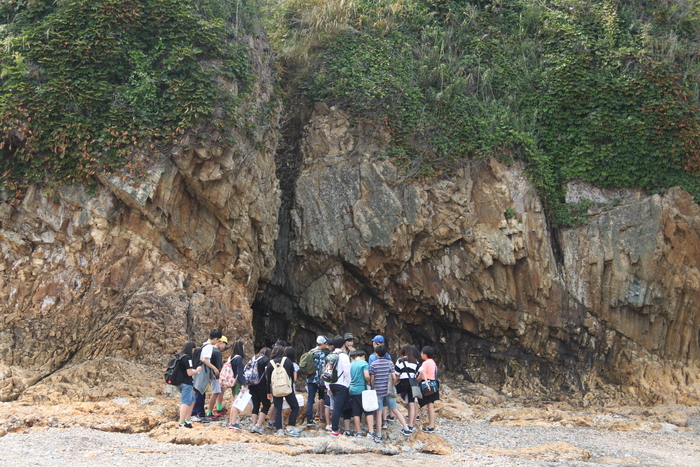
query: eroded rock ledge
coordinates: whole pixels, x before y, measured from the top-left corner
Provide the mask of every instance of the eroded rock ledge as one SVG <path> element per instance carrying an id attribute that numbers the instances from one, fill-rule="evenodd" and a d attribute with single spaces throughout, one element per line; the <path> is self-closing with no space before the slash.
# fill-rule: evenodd
<path id="1" fill-rule="evenodd" d="M 585 402 L 624 398 L 645 403 L 664 402 L 697 403 L 700 393 L 698 380 L 700 272 L 700 212 L 690 196 L 677 188 L 653 197 L 634 191 L 607 192 L 579 184 L 570 187 L 571 194 L 598 202 L 589 211 L 589 225 L 574 229 L 550 230 L 540 201 L 519 162 L 507 167 L 491 159 L 466 166 L 452 179 L 423 183 L 403 182 L 392 164 L 382 159 L 384 128 L 358 128 L 344 111 L 319 104 L 306 127 L 299 154 L 300 165 L 291 211 L 282 213 L 275 280 L 257 295 L 258 342 L 266 342 L 286 333 L 298 347 L 308 347 L 316 333 L 352 332 L 365 345 L 376 332 L 387 336 L 394 356 L 403 342 L 436 345 L 443 369 L 509 393 L 534 396 L 579 395 Z"/>
<path id="2" fill-rule="evenodd" d="M 280 197 L 273 156 L 278 138 L 277 125 L 282 106 L 275 99 L 269 47 L 265 40 L 248 38 L 257 82 L 243 106 L 248 120 L 241 128 L 227 130 L 234 144 L 230 146 L 209 145 L 186 149 L 195 139 L 172 149 L 168 157 L 151 166 L 146 179 L 138 182 L 123 176 L 102 176 L 94 194 L 77 185 L 60 188 L 54 195 L 34 185 L 18 207 L 0 200 L 0 400 L 16 399 L 24 390 L 68 364 L 78 364 L 102 357 L 162 366 L 164 358 L 178 350 L 188 336 L 203 341 L 212 327 L 218 326 L 227 333 L 252 343 L 250 304 L 260 281 L 271 278 L 275 262 L 273 246 L 277 233 L 277 219 Z M 99 373 L 109 371 L 83 365 L 73 370 L 103 381 Z M 256 115 L 269 115 L 268 125 L 260 126 Z M 131 376 L 122 373 L 121 380 L 128 381 Z"/>

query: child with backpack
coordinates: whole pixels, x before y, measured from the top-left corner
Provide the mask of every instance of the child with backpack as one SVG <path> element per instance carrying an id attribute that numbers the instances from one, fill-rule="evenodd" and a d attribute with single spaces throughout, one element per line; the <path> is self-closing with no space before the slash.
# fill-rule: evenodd
<path id="1" fill-rule="evenodd" d="M 326 364 L 322 376 L 327 388 L 331 392 L 332 404 L 331 436 L 336 437 L 342 436 L 339 427 L 340 418 L 346 408 L 347 403 L 349 407 L 349 388 L 351 380 L 350 369 L 350 360 L 348 355 L 345 351 L 346 347 L 346 340 L 341 336 L 336 336 L 333 341 L 334 351 L 326 357 Z"/>
<path id="2" fill-rule="evenodd" d="M 192 428 L 190 417 L 194 406 L 195 400 L 193 392 L 193 385 L 192 376 L 201 373 L 202 367 L 193 368 L 192 361 L 192 353 L 196 345 L 194 341 L 188 341 L 184 344 L 180 353 L 176 356 L 178 368 L 174 379 L 180 380 L 179 388 L 181 395 L 179 418 L 179 424 L 178 428 Z"/>
<path id="3" fill-rule="evenodd" d="M 233 345 L 232 357 L 230 361 L 232 369 L 237 381 L 235 385 L 232 389 L 232 393 L 235 399 L 241 392 L 247 390 L 247 382 L 245 378 L 243 361 L 244 357 L 244 344 L 242 340 L 237 340 Z M 241 430 L 240 426 L 237 422 L 237 417 L 240 411 L 232 404 L 230 411 L 229 425 L 228 429 Z"/>
<path id="4" fill-rule="evenodd" d="M 275 410 L 275 427 L 277 431 L 276 435 L 286 435 L 296 437 L 301 436 L 295 428 L 297 418 L 299 411 L 299 405 L 295 395 L 292 383 L 294 376 L 294 362 L 284 355 L 285 348 L 277 345 L 271 350 L 270 361 L 267 365 L 265 375 L 268 382 L 268 397 L 272 400 Z M 286 400 L 291 410 L 289 422 L 285 430 L 283 428 L 283 401 Z"/>
<path id="5" fill-rule="evenodd" d="M 421 388 L 427 387 L 429 391 L 423 391 L 423 397 L 418 401 L 421 408 L 427 405 L 428 415 L 428 425 L 421 430 L 426 433 L 435 433 L 435 415 L 434 402 L 439 400 L 439 384 L 437 380 L 437 365 L 433 359 L 434 353 L 434 349 L 429 346 L 425 346 L 421 351 L 421 359 L 424 361 L 418 371 L 417 381 L 422 382 L 426 382 L 421 384 Z"/>
<path id="6" fill-rule="evenodd" d="M 417 385 L 416 379 L 418 371 L 420 365 L 414 354 L 414 349 L 412 345 L 408 344 L 404 344 L 401 348 L 400 352 L 401 356 L 397 361 L 395 365 L 395 371 L 399 378 L 396 387 L 396 392 L 403 397 L 408 407 L 408 427 L 411 431 L 415 431 L 415 423 L 417 414 L 416 401 L 413 392 L 412 386 Z"/>
<path id="7" fill-rule="evenodd" d="M 263 347 L 245 366 L 244 373 L 252 399 L 251 403 L 253 407 L 252 411 L 251 422 L 253 426 L 251 432 L 259 434 L 264 434 L 264 429 L 263 425 L 270 409 L 271 403 L 268 397 L 268 382 L 266 378 L 266 367 L 270 360 L 271 349 L 267 347 Z M 259 408 L 262 403 L 262 409 Z"/>

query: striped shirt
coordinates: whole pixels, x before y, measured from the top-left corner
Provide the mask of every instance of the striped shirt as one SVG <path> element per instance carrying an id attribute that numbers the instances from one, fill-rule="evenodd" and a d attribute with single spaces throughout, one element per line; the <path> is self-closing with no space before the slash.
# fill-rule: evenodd
<path id="1" fill-rule="evenodd" d="M 373 389 L 377 391 L 377 397 L 382 397 L 387 395 L 388 391 L 388 385 L 389 377 L 395 372 L 394 365 L 391 361 L 384 358 L 378 358 L 370 364 L 370 370 L 369 368 L 370 375 L 374 375 L 374 385 Z"/>

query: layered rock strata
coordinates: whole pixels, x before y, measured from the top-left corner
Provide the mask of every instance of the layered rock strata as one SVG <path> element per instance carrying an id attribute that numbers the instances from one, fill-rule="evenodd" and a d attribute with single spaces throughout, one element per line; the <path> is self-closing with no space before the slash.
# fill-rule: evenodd
<path id="1" fill-rule="evenodd" d="M 239 129 L 228 129 L 227 138 L 236 142 L 226 146 L 213 143 L 186 150 L 196 142 L 187 138 L 159 161 L 149 167 L 145 181 L 119 175 L 103 175 L 93 192 L 82 186 L 65 186 L 52 193 L 33 185 L 19 205 L 11 206 L 7 200 L 0 202 L 0 400 L 16 399 L 24 390 L 71 363 L 107 357 L 160 366 L 165 358 L 179 349 L 187 338 L 203 341 L 212 327 L 218 327 L 231 337 L 244 339 L 252 345 L 250 304 L 260 281 L 271 278 L 275 262 L 274 252 L 280 196 L 273 157 L 278 137 L 276 126 L 281 109 L 274 96 L 270 51 L 265 41 L 248 38 L 256 82 L 242 107 L 246 116 Z M 89 377 L 96 381 L 106 380 L 92 367 Z M 217 140 L 215 130 L 203 126 L 197 133 L 208 132 Z M 265 126 L 260 124 L 259 115 L 267 115 Z M 71 376 L 82 369 L 71 367 Z"/>
<path id="2" fill-rule="evenodd" d="M 452 178 L 421 183 L 404 181 L 395 166 L 383 159 L 387 130 L 357 126 L 344 111 L 319 104 L 305 129 L 298 156 L 299 166 L 290 211 L 282 211 L 278 246 L 278 268 L 273 282 L 260 292 L 255 305 L 258 343 L 267 343 L 284 334 L 300 348 L 310 347 L 317 333 L 352 332 L 365 347 L 375 333 L 384 335 L 394 356 L 403 342 L 437 347 L 441 368 L 508 393 L 553 397 L 559 394 L 586 394 L 585 400 L 630 397 L 636 401 L 697 402 L 700 389 L 697 379 L 700 283 L 698 273 L 700 219 L 697 205 L 687 193 L 674 189 L 663 195 L 649 196 L 636 192 L 609 193 L 580 184 L 570 186 L 569 194 L 596 201 L 589 211 L 588 226 L 551 231 L 540 200 L 519 163 L 507 166 L 491 160 L 465 165 Z"/>

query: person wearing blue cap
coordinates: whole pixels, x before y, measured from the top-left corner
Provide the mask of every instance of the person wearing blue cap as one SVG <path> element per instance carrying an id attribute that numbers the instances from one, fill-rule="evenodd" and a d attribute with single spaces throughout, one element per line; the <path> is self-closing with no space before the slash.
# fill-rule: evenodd
<path id="1" fill-rule="evenodd" d="M 377 347 L 381 345 L 386 349 L 385 338 L 381 335 L 376 335 L 372 340 L 373 347 L 375 351 L 368 359 L 368 365 L 370 365 L 379 358 L 376 351 Z M 386 405 L 383 412 L 383 428 L 387 429 L 388 427 L 387 421 L 392 421 L 396 418 L 393 415 L 389 414 Z M 380 357 L 392 361 L 390 353 L 386 352 L 384 357 Z"/>
<path id="2" fill-rule="evenodd" d="M 376 335 L 372 340 L 373 347 L 375 351 L 372 355 L 369 356 L 368 363 L 369 365 L 378 358 L 376 351 L 376 348 L 379 345 L 384 345 L 386 348 L 385 338 L 381 335 Z M 385 358 L 391 361 L 392 359 L 389 353 L 387 352 L 384 358 Z"/>

